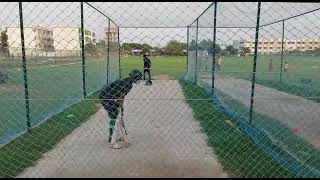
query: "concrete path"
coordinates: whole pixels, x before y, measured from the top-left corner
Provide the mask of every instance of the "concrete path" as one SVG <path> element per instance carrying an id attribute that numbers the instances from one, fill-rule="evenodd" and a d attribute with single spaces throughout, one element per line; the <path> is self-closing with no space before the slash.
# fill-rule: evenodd
<path id="1" fill-rule="evenodd" d="M 271 88 L 256 84 L 255 89 L 254 111 L 268 116 L 278 120 L 287 125 L 290 129 L 298 128 L 297 134 L 312 144 L 316 147 L 320 149 L 320 104 L 306 99 L 301 97 L 290 94 Z M 224 93 L 239 101 L 248 107 L 250 107 L 251 82 L 246 80 L 241 79 L 237 79 L 230 77 L 226 77 L 220 78 L 220 76 L 216 74 L 215 86 Z M 211 80 L 206 78 L 201 81 L 211 84 Z"/>
<path id="2" fill-rule="evenodd" d="M 182 100 L 178 100 L 184 98 L 182 90 L 177 80 L 154 80 L 152 86 L 146 86 L 142 83 L 135 85 L 126 98 L 124 117 L 132 145 L 128 148 L 116 150 L 108 148 L 107 137 L 107 117 L 105 112 L 102 108 L 86 122 L 76 129 L 56 146 L 53 150 L 45 154 L 43 158 L 33 167 L 27 169 L 18 177 L 227 177 L 217 161 L 212 148 L 208 147 L 206 141 L 206 135 L 201 132 L 199 122 L 193 118 L 192 109 Z M 176 100 L 167 100 L 172 98 Z"/>

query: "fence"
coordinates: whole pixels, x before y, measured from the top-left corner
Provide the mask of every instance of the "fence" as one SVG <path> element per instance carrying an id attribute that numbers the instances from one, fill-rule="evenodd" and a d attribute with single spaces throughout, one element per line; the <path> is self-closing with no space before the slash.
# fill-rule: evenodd
<path id="1" fill-rule="evenodd" d="M 105 84 L 119 78 L 120 72 L 119 41 L 118 37 L 119 27 L 109 18 L 90 4 L 80 3 L 62 3 L 1 3 L 1 20 L 0 24 L 2 36 L 1 59 L 2 66 L 1 71 L 6 71 L 7 77 L 1 85 L 0 94 L 1 98 L 0 117 L 1 126 L 0 131 L 0 144 L 5 144 L 26 130 L 38 125 L 47 119 L 85 98 L 92 93 L 98 90 Z M 68 8 L 73 10 L 68 12 Z"/>
<path id="2" fill-rule="evenodd" d="M 319 80 L 319 34 L 319 22 L 320 12 L 317 3 L 276 3 L 277 7 L 270 3 L 223 3 L 215 2 L 188 27 L 188 71 L 186 79 L 202 87 L 206 88 L 209 93 L 213 95 L 215 106 L 235 119 L 235 123 L 239 125 L 246 134 L 254 140 L 255 144 L 284 166 L 289 168 L 298 177 L 319 176 L 319 143 L 318 139 L 319 117 Z"/>
<path id="3" fill-rule="evenodd" d="M 62 145 L 55 148 L 55 160 L 50 160 L 50 172 L 56 176 L 70 173 L 73 167 L 79 167 L 73 175 L 117 176 L 124 175 L 135 176 L 141 169 L 147 176 L 158 175 L 192 173 L 201 174 L 199 168 L 213 172 L 212 159 L 203 144 L 213 147 L 221 165 L 230 176 L 251 177 L 292 177 L 320 177 L 319 127 L 320 107 L 319 55 L 320 45 L 320 3 L 290 3 L 248 2 L 166 3 L 98 2 L 34 2 L 28 3 L 0 2 L 0 24 L 1 35 L 0 58 L 0 176 L 12 177 L 34 164 L 39 159 L 74 128 L 80 127 L 73 133 L 72 141 L 65 140 Z M 140 148 L 135 147 L 125 155 L 104 149 L 105 132 L 103 118 L 100 111 L 89 124 L 79 127 L 84 120 L 73 120 L 73 115 L 82 114 L 86 118 L 97 111 L 86 105 L 97 99 L 87 98 L 104 85 L 126 76 L 133 69 L 143 70 L 141 54 L 151 53 L 153 86 L 136 85 L 126 98 L 126 109 L 129 131 L 143 141 L 136 141 Z M 26 172 L 26 176 L 47 176 L 45 166 L 38 164 Z M 77 109 L 65 117 L 53 119 L 50 125 L 44 124 L 55 115 L 78 103 Z M 208 139 L 203 143 L 199 131 L 206 133 Z M 123 161 L 125 170 L 118 171 L 117 164 Z M 196 125 L 194 119 L 199 120 L 200 128 Z"/>

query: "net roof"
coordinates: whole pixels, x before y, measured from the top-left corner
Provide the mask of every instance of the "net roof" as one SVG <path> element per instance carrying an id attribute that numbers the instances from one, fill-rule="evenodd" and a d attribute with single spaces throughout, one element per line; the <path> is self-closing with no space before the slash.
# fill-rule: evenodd
<path id="1" fill-rule="evenodd" d="M 212 2 L 88 2 L 109 17 L 121 28 L 132 27 L 142 28 L 143 27 L 185 27 L 190 25 L 200 16 L 199 26 L 208 27 L 213 27 L 213 14 L 214 8 Z M 257 2 L 218 2 L 217 17 L 217 27 L 255 27 L 257 12 Z M 261 13 L 260 24 L 265 25 L 270 23 L 302 14 L 311 11 L 315 10 L 320 8 L 320 3 L 299 3 L 277 2 L 263 2 L 261 5 Z"/>

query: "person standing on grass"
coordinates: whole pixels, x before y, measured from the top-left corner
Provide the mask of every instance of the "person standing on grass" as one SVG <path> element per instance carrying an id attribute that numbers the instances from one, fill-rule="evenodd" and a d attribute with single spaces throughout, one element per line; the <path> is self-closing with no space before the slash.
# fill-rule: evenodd
<path id="1" fill-rule="evenodd" d="M 138 81 L 142 79 L 142 73 L 137 70 L 133 70 L 127 78 L 113 82 L 104 86 L 100 92 L 99 99 L 102 105 L 107 112 L 110 119 L 109 124 L 109 137 L 108 141 L 111 145 L 111 147 L 117 149 L 122 147 L 116 142 L 123 139 L 125 147 L 129 146 L 127 135 L 123 119 L 122 120 L 124 108 L 123 106 L 124 98 L 129 92 L 132 88 L 133 83 L 138 83 Z M 120 120 L 118 115 L 121 111 Z"/>
<path id="2" fill-rule="evenodd" d="M 288 69 L 288 62 L 286 60 L 284 68 L 284 72 L 286 72 Z"/>
<path id="3" fill-rule="evenodd" d="M 220 72 L 221 70 L 221 59 L 220 55 L 217 55 L 216 58 L 217 71 Z"/>
<path id="4" fill-rule="evenodd" d="M 144 67 L 144 71 L 143 76 L 144 80 L 146 80 L 145 75 L 147 72 L 148 74 L 148 79 L 146 83 L 146 85 L 148 85 L 152 84 L 151 77 L 151 71 L 150 73 L 151 66 L 151 62 L 149 58 L 148 59 L 147 55 L 143 55 Z"/>

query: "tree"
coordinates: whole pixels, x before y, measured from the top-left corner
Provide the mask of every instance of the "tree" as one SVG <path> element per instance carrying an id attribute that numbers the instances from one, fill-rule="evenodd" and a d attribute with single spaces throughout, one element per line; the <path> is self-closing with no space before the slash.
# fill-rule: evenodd
<path id="1" fill-rule="evenodd" d="M 97 53 L 99 56 L 106 56 L 107 54 L 107 48 L 108 50 L 107 43 L 106 44 L 105 40 L 100 40 L 100 41 L 96 43 Z"/>
<path id="2" fill-rule="evenodd" d="M 144 54 L 149 53 L 150 55 L 150 50 L 153 48 L 151 46 L 145 43 L 141 45 L 143 55 Z"/>
<path id="3" fill-rule="evenodd" d="M 85 45 L 85 53 L 90 56 L 97 56 L 98 55 L 98 51 L 96 45 L 92 44 L 93 43 L 89 43 Z"/>
<path id="4" fill-rule="evenodd" d="M 154 56 L 155 55 L 157 56 L 160 55 L 160 50 L 162 50 L 158 47 L 154 47 L 153 50 L 155 50 Z"/>
<path id="5" fill-rule="evenodd" d="M 221 51 L 221 47 L 217 44 L 216 43 L 214 48 L 214 44 L 212 43 L 209 48 L 208 52 L 209 54 L 213 54 L 214 51 L 213 50 L 215 49 L 215 54 L 219 54 Z"/>
<path id="6" fill-rule="evenodd" d="M 184 51 L 182 50 L 186 49 L 183 47 L 187 46 L 183 43 L 179 42 L 176 40 L 172 40 L 168 42 L 164 49 L 165 53 L 169 55 L 180 56 L 184 55 Z"/>
<path id="7" fill-rule="evenodd" d="M 246 47 L 242 49 L 243 54 L 246 55 L 251 53 L 251 52 L 250 48 Z"/>
<path id="8" fill-rule="evenodd" d="M 142 54 L 150 54 L 150 49 L 146 47 L 145 46 L 142 50 Z"/>
<path id="9" fill-rule="evenodd" d="M 228 45 L 224 51 L 223 52 L 224 55 L 237 55 L 238 53 L 238 49 L 235 49 L 232 45 Z"/>
<path id="10" fill-rule="evenodd" d="M 198 45 L 198 49 L 203 50 L 207 50 L 208 52 L 210 48 L 213 43 L 209 38 L 209 40 L 203 39 Z"/>
<path id="11" fill-rule="evenodd" d="M 138 43 L 123 43 L 122 46 L 123 49 L 129 51 L 130 52 L 134 49 L 142 49 L 142 45 Z"/>
<path id="12" fill-rule="evenodd" d="M 4 32 L 1 32 L 1 36 L 0 49 L 0 54 L 3 55 L 7 56 L 7 57 L 9 56 L 8 41 L 8 37 L 6 31 L 2 31 Z"/>

